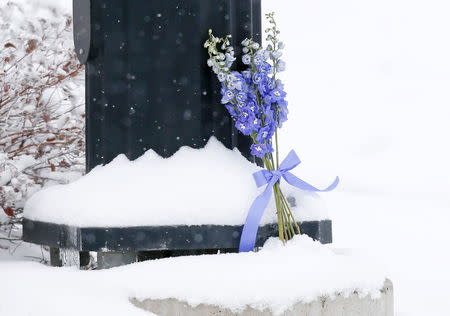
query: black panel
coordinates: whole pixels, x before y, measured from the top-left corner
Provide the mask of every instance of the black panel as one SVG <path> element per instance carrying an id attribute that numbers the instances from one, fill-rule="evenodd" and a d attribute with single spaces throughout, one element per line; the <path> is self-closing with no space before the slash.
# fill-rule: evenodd
<path id="1" fill-rule="evenodd" d="M 24 219 L 24 241 L 63 248 L 70 248 L 82 251 L 124 251 L 175 250 L 198 250 L 225 249 L 237 251 L 243 226 L 217 225 L 179 226 L 129 227 L 105 227 L 81 228 Z M 331 220 L 311 221 L 299 223 L 301 232 L 324 244 L 332 242 L 331 225 Z M 272 224 L 259 227 L 256 246 L 262 246 L 267 238 L 278 235 L 277 224 Z"/>
<path id="2" fill-rule="evenodd" d="M 245 37 L 252 37 L 257 40 L 261 40 L 261 15 L 260 0 L 153 0 L 149 1 L 135 0 L 91 0 L 91 48 L 87 66 L 86 101 L 87 125 L 87 170 L 99 164 L 107 163 L 120 153 L 125 153 L 130 159 L 134 159 L 150 148 L 167 158 L 178 150 L 180 146 L 186 145 L 196 148 L 203 147 L 210 136 L 214 135 L 229 148 L 238 147 L 247 158 L 253 159 L 249 152 L 250 139 L 237 133 L 229 116 L 220 101 L 219 84 L 206 64 L 207 54 L 203 46 L 210 28 L 221 36 L 231 33 L 236 45 Z"/>
<path id="3" fill-rule="evenodd" d="M 29 220 L 24 218 L 22 223 L 23 225 L 23 234 L 22 239 L 25 241 L 45 245 L 56 248 L 62 248 L 81 249 L 81 244 L 80 229 L 76 227 Z"/>

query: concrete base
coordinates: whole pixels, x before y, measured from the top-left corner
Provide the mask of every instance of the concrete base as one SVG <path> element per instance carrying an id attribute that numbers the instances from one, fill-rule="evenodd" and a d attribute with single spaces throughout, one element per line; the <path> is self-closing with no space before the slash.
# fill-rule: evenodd
<path id="1" fill-rule="evenodd" d="M 97 252 L 97 259 L 98 269 L 107 269 L 133 263 L 137 261 L 137 252 L 128 252 L 122 251 L 120 252 Z"/>
<path id="2" fill-rule="evenodd" d="M 356 292 L 347 297 L 337 294 L 335 298 L 326 297 L 320 298 L 308 304 L 300 303 L 295 304 L 291 309 L 279 316 L 394 316 L 393 295 L 393 286 L 391 280 L 386 280 L 384 285 L 380 292 L 381 296 L 377 299 L 373 299 L 368 296 L 360 298 Z M 220 308 L 216 306 L 201 304 L 196 307 L 191 307 L 187 303 L 172 299 L 155 300 L 149 299 L 142 300 L 131 299 L 131 302 L 138 307 L 161 316 L 208 316 L 212 315 L 231 316 L 273 316 L 272 312 L 268 310 L 261 311 L 248 307 L 243 312 L 235 313 L 228 309 Z"/>

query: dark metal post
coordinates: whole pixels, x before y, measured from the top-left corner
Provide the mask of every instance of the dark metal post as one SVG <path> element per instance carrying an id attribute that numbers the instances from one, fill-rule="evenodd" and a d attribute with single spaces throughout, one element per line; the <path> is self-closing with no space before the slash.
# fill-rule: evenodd
<path id="1" fill-rule="evenodd" d="M 228 148 L 238 147 L 249 159 L 253 159 L 249 152 L 250 139 L 237 133 L 229 116 L 220 101 L 219 84 L 206 65 L 207 55 L 203 46 L 209 28 L 213 28 L 216 34 L 232 34 L 234 43 L 238 44 L 246 37 L 261 41 L 261 11 L 260 0 L 192 0 L 188 1 L 168 0 L 153 0 L 149 1 L 135 0 L 74 0 L 74 27 L 76 51 L 81 62 L 86 63 L 86 140 L 87 170 L 110 161 L 119 154 L 124 153 L 132 160 L 151 148 L 162 156 L 169 157 L 185 144 L 194 148 L 202 148 L 211 136 L 215 136 Z"/>

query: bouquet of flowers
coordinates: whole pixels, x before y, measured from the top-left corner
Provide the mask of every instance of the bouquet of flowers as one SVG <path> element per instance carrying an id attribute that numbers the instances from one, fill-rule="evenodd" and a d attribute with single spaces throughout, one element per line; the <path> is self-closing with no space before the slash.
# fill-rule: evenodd
<path id="1" fill-rule="evenodd" d="M 290 162 L 280 162 L 278 146 L 278 130 L 287 119 L 288 110 L 284 85 L 276 75 L 285 70 L 285 63 L 281 58 L 284 45 L 279 39 L 280 32 L 274 18 L 274 13 L 268 13 L 266 17 L 271 26 L 265 30 L 268 45 L 264 48 L 258 43 L 250 39 L 242 40 L 242 63 L 248 67 L 242 71 L 231 70 L 236 59 L 233 48 L 230 43 L 231 35 L 220 38 L 214 36 L 212 30 L 209 30 L 209 38 L 204 45 L 209 54 L 208 65 L 216 75 L 221 84 L 221 101 L 225 106 L 233 119 L 235 126 L 242 134 L 247 135 L 252 138 L 251 153 L 262 160 L 267 172 L 258 173 L 254 175 L 257 185 L 268 183 L 266 194 L 257 198 L 251 208 L 242 235 L 250 235 L 246 230 L 251 225 L 247 225 L 253 212 L 253 222 L 257 221 L 256 230 L 261 216 L 273 190 L 278 220 L 278 236 L 283 243 L 300 233 L 300 229 L 293 215 L 286 198 L 280 188 L 279 180 L 282 177 L 290 183 L 289 176 L 294 176 L 286 171 L 295 167 L 300 162 L 293 151 L 288 156 Z M 250 240 L 244 247 L 242 237 L 240 251 L 248 251 L 253 249 L 256 232 L 253 224 Z M 320 191 L 311 186 L 316 191 Z"/>

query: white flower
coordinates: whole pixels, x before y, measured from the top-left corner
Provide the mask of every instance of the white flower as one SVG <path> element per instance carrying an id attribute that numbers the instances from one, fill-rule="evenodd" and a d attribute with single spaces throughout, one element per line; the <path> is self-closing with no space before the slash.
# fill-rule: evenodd
<path id="1" fill-rule="evenodd" d="M 221 74 L 220 72 L 217 76 L 219 81 L 221 82 L 225 81 L 226 77 L 226 74 L 221 72 Z"/>
<path id="2" fill-rule="evenodd" d="M 251 63 L 251 56 L 247 54 L 242 57 L 242 62 L 247 65 Z"/>
<path id="3" fill-rule="evenodd" d="M 240 43 L 244 46 L 249 46 L 250 42 L 250 40 L 246 38 L 247 39 L 245 39 Z"/>
<path id="4" fill-rule="evenodd" d="M 276 59 L 280 58 L 282 56 L 282 52 L 280 51 L 276 51 L 272 52 L 272 57 Z"/>

